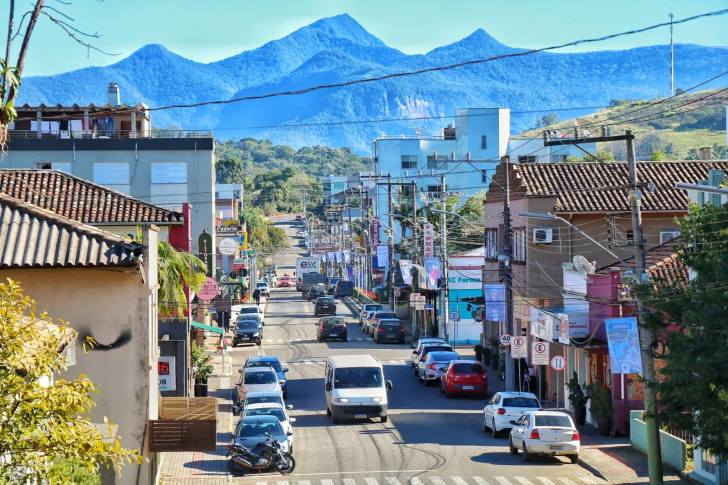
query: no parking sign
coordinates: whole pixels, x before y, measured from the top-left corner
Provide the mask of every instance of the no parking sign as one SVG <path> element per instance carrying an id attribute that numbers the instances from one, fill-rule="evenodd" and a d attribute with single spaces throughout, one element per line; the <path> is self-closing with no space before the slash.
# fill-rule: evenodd
<path id="1" fill-rule="evenodd" d="M 536 341 L 532 343 L 532 359 L 534 365 L 549 365 L 549 348 L 548 343 L 544 342 Z"/>
<path id="2" fill-rule="evenodd" d="M 528 356 L 527 346 L 526 343 L 526 338 L 518 336 L 511 339 L 511 357 L 516 359 L 525 358 Z"/>

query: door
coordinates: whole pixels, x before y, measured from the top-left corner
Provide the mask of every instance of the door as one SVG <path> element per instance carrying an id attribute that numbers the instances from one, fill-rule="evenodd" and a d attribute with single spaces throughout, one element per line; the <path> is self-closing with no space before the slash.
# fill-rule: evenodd
<path id="1" fill-rule="evenodd" d="M 485 411 L 485 417 L 487 423 L 491 423 L 492 419 L 487 418 L 492 418 L 495 411 L 494 409 L 497 405 L 500 399 L 500 394 L 496 393 L 491 399 L 486 406 Z"/>

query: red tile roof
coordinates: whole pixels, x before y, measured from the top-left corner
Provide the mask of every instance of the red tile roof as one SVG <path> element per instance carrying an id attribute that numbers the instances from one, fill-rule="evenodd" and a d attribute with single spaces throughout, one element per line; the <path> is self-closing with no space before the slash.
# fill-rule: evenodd
<path id="1" fill-rule="evenodd" d="M 667 242 L 649 249 L 645 254 L 645 264 L 647 272 L 652 280 L 660 279 L 665 281 L 670 285 L 679 282 L 686 283 L 689 279 L 689 269 L 677 261 L 677 247 L 683 244 L 682 238 L 678 237 Z M 626 263 L 634 268 L 634 257 L 625 259 Z M 604 268 L 611 267 L 625 267 L 620 263 L 617 262 Z"/>
<path id="2" fill-rule="evenodd" d="M 630 208 L 627 191 L 624 187 L 628 180 L 627 162 L 591 162 L 561 163 L 510 163 L 510 187 L 512 199 L 527 196 L 555 196 L 557 200 L 554 213 L 614 212 L 626 211 Z M 727 170 L 728 161 L 665 161 L 659 162 L 641 161 L 637 163 L 638 173 L 638 182 L 653 183 L 655 189 L 652 193 L 643 189 L 642 208 L 644 212 L 660 211 L 685 212 L 688 207 L 688 199 L 686 191 L 674 187 L 675 182 L 696 183 L 707 178 L 709 169 Z M 505 162 L 498 166 L 493 183 L 489 185 L 488 197 L 503 195 Z"/>
<path id="3" fill-rule="evenodd" d="M 141 223 L 168 224 L 183 224 L 183 214 L 165 209 L 66 173 L 54 170 L 28 169 L 0 169 L 0 193 L 53 212 L 69 219 L 91 225 L 117 223 L 137 224 Z"/>

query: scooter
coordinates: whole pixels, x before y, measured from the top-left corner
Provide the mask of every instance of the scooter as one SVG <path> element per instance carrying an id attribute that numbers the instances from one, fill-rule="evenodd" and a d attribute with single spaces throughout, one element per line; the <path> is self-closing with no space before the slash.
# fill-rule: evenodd
<path id="1" fill-rule="evenodd" d="M 248 469 L 257 470 L 261 470 L 275 467 L 277 471 L 283 474 L 290 473 L 295 469 L 295 460 L 291 454 L 283 452 L 280 443 L 272 437 L 267 437 L 266 440 L 257 444 L 251 449 L 246 448 L 235 441 L 231 446 L 226 456 L 228 459 L 228 471 L 234 476 L 243 476 Z"/>

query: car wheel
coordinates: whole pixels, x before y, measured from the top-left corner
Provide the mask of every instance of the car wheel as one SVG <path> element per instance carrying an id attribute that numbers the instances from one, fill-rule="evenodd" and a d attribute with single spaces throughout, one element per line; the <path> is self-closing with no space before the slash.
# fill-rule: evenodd
<path id="1" fill-rule="evenodd" d="M 441 385 L 439 387 L 440 394 L 445 394 L 445 390 L 444 385 L 442 382 Z"/>
<path id="2" fill-rule="evenodd" d="M 570 459 L 572 464 L 577 464 L 578 462 L 578 454 L 573 454 L 575 455 L 570 455 L 569 458 Z"/>
<path id="3" fill-rule="evenodd" d="M 343 342 L 347 342 L 348 341 L 348 337 L 344 337 L 343 340 Z"/>
<path id="4" fill-rule="evenodd" d="M 384 416 L 380 418 L 380 421 L 383 423 L 387 423 L 388 421 L 388 416 Z"/>
<path id="5" fill-rule="evenodd" d="M 418 367 L 414 367 L 413 365 L 413 372 L 415 376 L 419 376 L 419 371 Z"/>
<path id="6" fill-rule="evenodd" d="M 423 378 L 423 383 L 425 387 L 429 387 L 431 382 L 431 381 L 426 378 L 424 380 Z"/>
<path id="7" fill-rule="evenodd" d="M 518 449 L 513 445 L 512 438 L 509 437 L 509 449 L 511 454 L 513 455 L 517 455 L 518 453 Z"/>
<path id="8" fill-rule="evenodd" d="M 532 458 L 532 456 L 528 451 L 525 442 L 523 444 L 523 458 L 524 462 L 530 462 Z"/>
<path id="9" fill-rule="evenodd" d="M 332 415 L 332 423 L 335 424 L 339 424 L 340 422 L 340 418 L 334 415 Z"/>
<path id="10" fill-rule="evenodd" d="M 499 438 L 500 434 L 496 427 L 494 417 L 491 423 L 491 431 L 492 437 L 496 439 Z"/>
<path id="11" fill-rule="evenodd" d="M 326 411 L 326 415 L 331 417 L 332 413 L 328 406 L 327 406 Z"/>
<path id="12" fill-rule="evenodd" d="M 447 399 L 451 399 L 452 397 L 452 393 L 448 390 L 446 388 L 445 393 L 445 395 Z"/>
<path id="13" fill-rule="evenodd" d="M 235 340 L 233 340 L 232 346 L 235 347 L 237 347 L 237 341 Z"/>
<path id="14" fill-rule="evenodd" d="M 287 391 L 285 391 L 282 393 L 283 399 L 287 399 Z"/>

